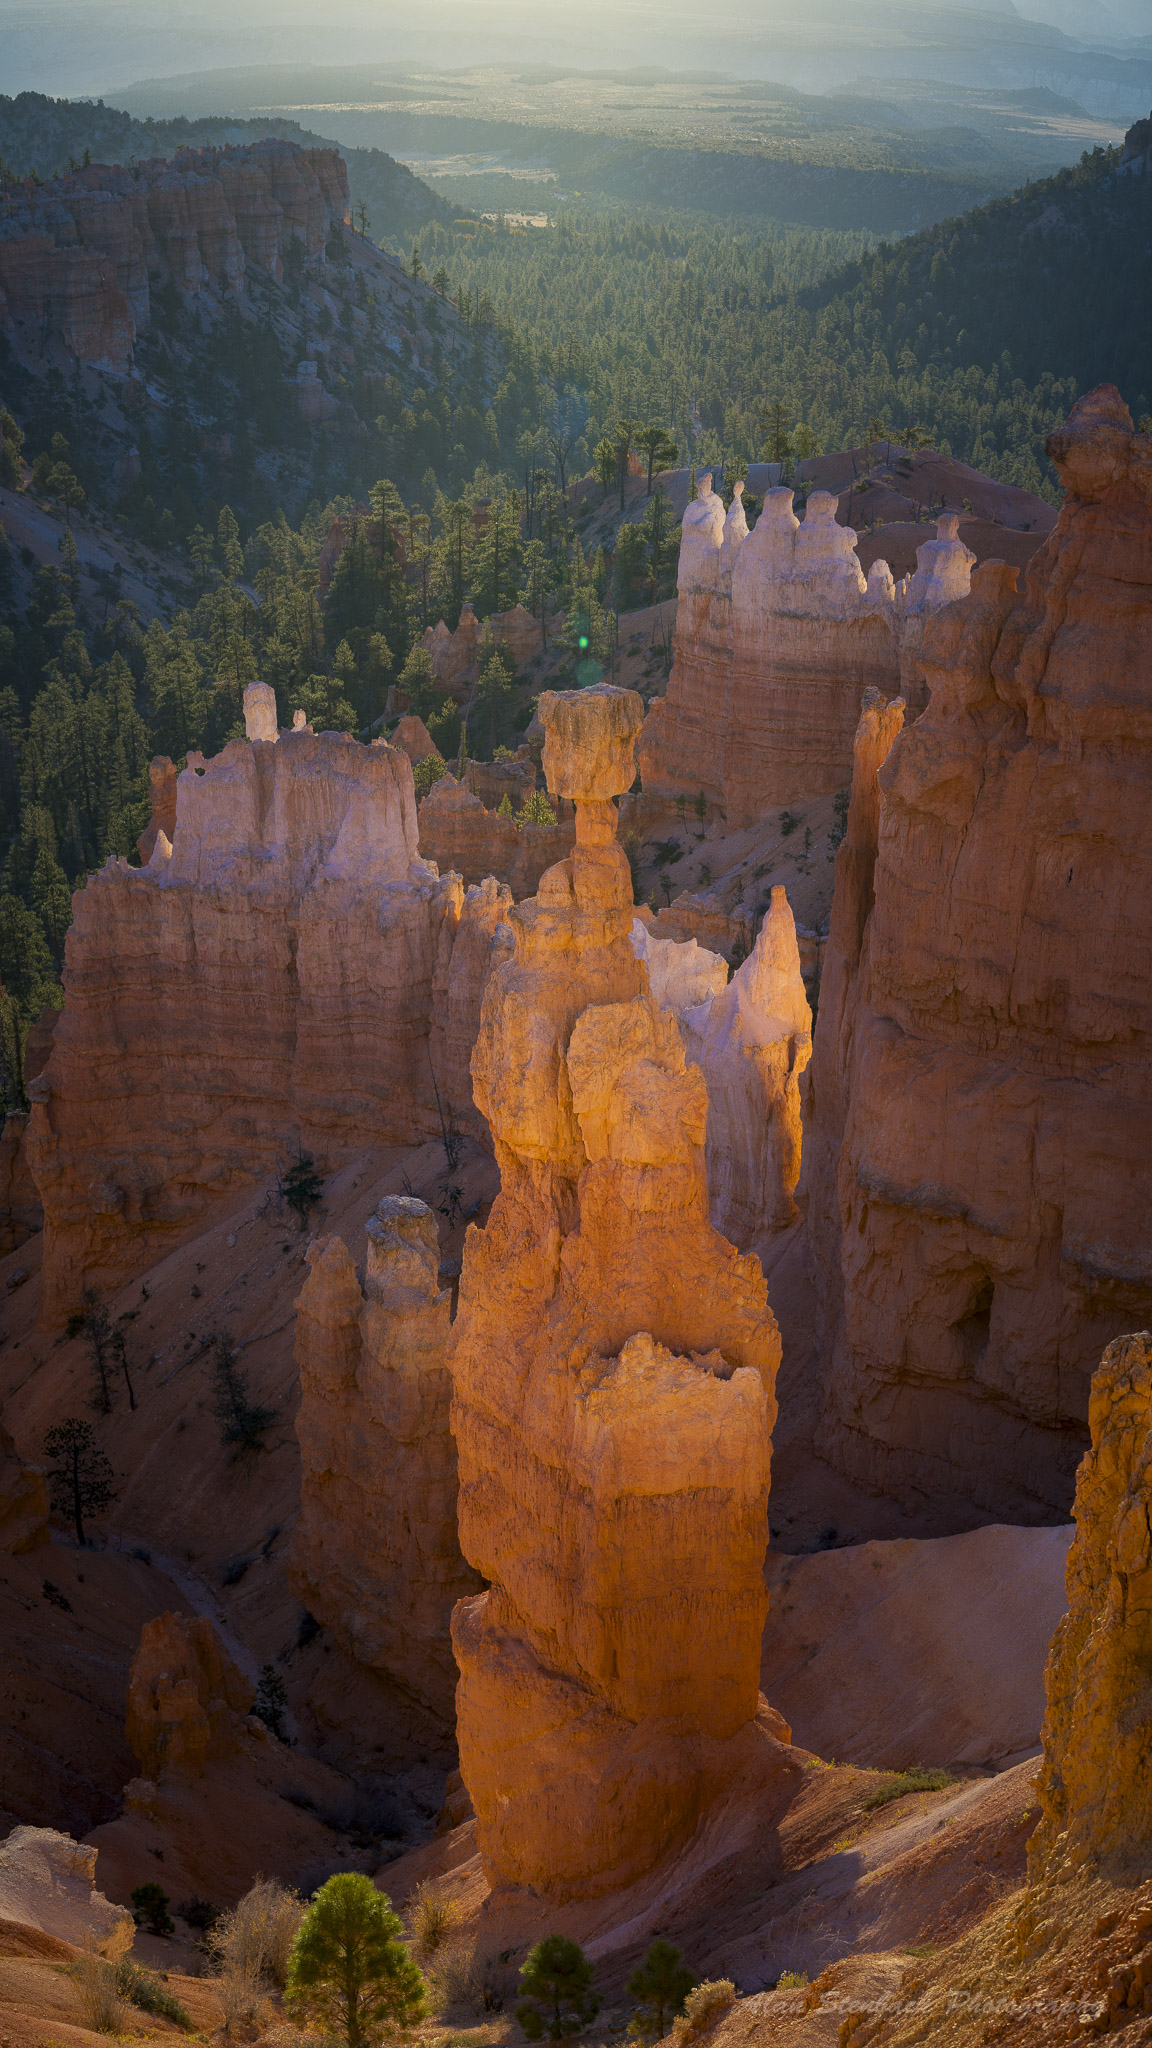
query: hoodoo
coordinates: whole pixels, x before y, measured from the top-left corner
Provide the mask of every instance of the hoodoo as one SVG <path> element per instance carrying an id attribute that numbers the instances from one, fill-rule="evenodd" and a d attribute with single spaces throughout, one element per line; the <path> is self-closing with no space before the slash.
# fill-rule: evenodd
<path id="1" fill-rule="evenodd" d="M 652 704 L 638 749 L 645 793 L 672 797 L 699 791 L 723 806 L 731 823 L 751 823 L 773 806 L 831 794 L 850 779 L 853 738 L 865 690 L 902 691 L 915 711 L 925 696 L 918 652 L 927 617 L 967 591 L 975 555 L 959 540 L 956 515 L 941 517 L 935 538 L 917 549 L 917 572 L 897 587 L 886 562 L 876 560 L 866 578 L 855 552 L 856 533 L 836 520 L 836 499 L 825 490 L 810 493 L 802 523 L 795 516 L 791 489 L 770 489 L 753 530 L 748 530 L 739 483 L 727 515 L 706 474 L 685 514 L 679 562 L 676 654 L 666 696 Z"/>
<path id="2" fill-rule="evenodd" d="M 262 684 L 245 692 L 249 738 L 232 742 L 210 762 L 194 752 L 178 780 L 175 840 L 159 832 L 146 869 L 113 857 L 76 898 L 65 971 L 66 1002 L 47 1067 L 33 1084 L 29 1152 L 45 1206 L 44 1314 L 50 1321 L 76 1306 L 85 1285 L 113 1286 L 133 1271 L 148 1247 L 188 1229 L 213 1201 L 294 1158 L 302 1147 L 328 1163 L 369 1145 L 415 1141 L 440 1130 L 433 1080 L 465 1129 L 472 1120 L 467 1068 L 491 938 L 506 900 L 493 886 L 469 891 L 419 857 L 411 764 L 401 750 L 296 729 L 278 735 Z"/>
<path id="3" fill-rule="evenodd" d="M 700 1070 L 687 1065 L 678 1022 L 655 1003 L 630 941 L 632 893 L 611 799 L 631 786 L 642 705 L 634 692 L 603 688 L 541 696 L 548 788 L 576 800 L 577 846 L 510 915 L 510 941 L 486 991 L 473 1069 L 477 1102 L 492 1126 L 502 1187 L 485 1230 L 469 1232 L 452 1350 L 462 1550 L 490 1586 L 454 1613 L 461 1771 L 477 1811 L 482 1860 L 491 1884 L 524 1884 L 555 1897 L 596 1895 L 630 1883 L 686 1837 L 710 1801 L 772 1736 L 756 1718 L 771 1441 L 780 1341 L 757 1260 L 741 1255 L 709 1225 L 704 1158 L 707 1094 Z"/>
<path id="4" fill-rule="evenodd" d="M 1106 1342 L 1152 1310 L 1148 992 L 1152 819 L 1146 797 L 1152 736 L 1152 438 L 1138 434 L 1113 386 L 1083 398 L 1047 445 L 1067 490 L 1057 527 L 1028 566 L 1023 593 L 1004 563 L 982 564 L 969 596 L 942 609 L 925 629 L 920 655 L 932 691 L 926 712 L 894 742 L 880 771 L 876 863 L 869 887 L 862 791 L 837 873 L 830 965 L 815 1038 L 815 1172 L 836 1178 L 826 1228 L 815 1231 L 829 1329 L 825 1443 L 833 1458 L 865 1485 L 949 1497 L 998 1515 L 1041 1521 L 1066 1512 L 1086 1431 L 1091 1373 Z M 871 706 L 862 751 L 882 758 L 894 718 Z"/>

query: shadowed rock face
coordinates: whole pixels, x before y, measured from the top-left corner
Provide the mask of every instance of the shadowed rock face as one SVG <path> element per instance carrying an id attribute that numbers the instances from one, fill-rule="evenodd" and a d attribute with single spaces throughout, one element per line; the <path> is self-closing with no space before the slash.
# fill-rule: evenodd
<path id="1" fill-rule="evenodd" d="M 492 1884 L 528 1884 L 554 1897 L 593 1896 L 634 1880 L 681 1840 L 763 1735 L 755 1726 L 774 1383 L 781 1347 L 757 1260 L 742 1257 L 709 1226 L 704 1161 L 707 1096 L 700 1070 L 687 1066 L 678 1022 L 654 1002 L 630 941 L 633 893 L 610 798 L 630 787 L 641 703 L 634 693 L 605 689 L 540 698 L 549 788 L 576 801 L 577 846 L 510 915 L 511 942 L 487 989 L 473 1067 L 476 1097 L 493 1130 L 502 1188 L 485 1230 L 469 1234 L 451 1352 L 463 1551 L 491 1588 L 455 1610 L 461 1771 L 476 1808 L 484 1867 Z"/>
<path id="2" fill-rule="evenodd" d="M 1090 1410 L 1091 1446 L 1078 1471 L 1074 1513 L 1077 1527 L 1067 1567 L 1068 1609 L 1054 1635 L 1046 1673 L 1047 1711 L 1043 1732 L 1044 1764 L 1036 1786 L 1042 1817 L 1028 1848 L 1032 1882 L 1066 1876 L 1085 1863 L 1144 1877 L 1152 1834 L 1152 1543 L 1148 1506 L 1152 1495 L 1152 1337 L 1145 1331 L 1110 1343 L 1092 1383 Z"/>
<path id="3" fill-rule="evenodd" d="M 27 1151 L 45 1205 L 44 1314 L 50 1325 L 78 1303 L 85 1285 L 117 1285 L 165 1237 L 187 1230 L 211 1203 L 307 1149 L 324 1169 L 367 1145 L 415 1141 L 440 1129 L 433 1079 L 465 1130 L 472 1120 L 468 1069 L 489 945 L 505 899 L 495 889 L 470 891 L 419 858 L 409 757 L 383 744 L 367 747 L 305 730 L 231 743 L 210 763 L 195 753 L 178 779 L 174 838 L 159 831 L 146 869 L 113 858 L 78 894 L 66 951 L 65 1002 L 46 1069 L 35 1081 Z"/>
<path id="4" fill-rule="evenodd" d="M 301 1376 L 301 1404 L 295 1421 L 302 1462 L 301 1507 L 292 1542 L 289 1577 L 294 1593 L 356 1661 L 381 1671 L 419 1700 L 451 1738 L 457 1675 L 448 1631 L 453 1603 L 479 1589 L 479 1578 L 461 1558 L 456 1523 L 456 1448 L 448 1425 L 451 1382 L 445 1359 L 450 1331 L 450 1292 L 438 1286 L 439 1248 L 436 1220 L 424 1202 L 401 1196 L 385 1198 L 368 1225 L 366 1290 L 362 1292 L 352 1257 L 340 1237 L 316 1238 L 306 1254 L 311 1271 L 299 1301 L 295 1353 Z"/>
<path id="5" fill-rule="evenodd" d="M 336 149 L 308 149 L 270 138 L 257 144 L 190 149 L 128 169 L 96 164 L 35 186 L 30 179 L 0 197 L 0 327 L 21 347 L 57 346 L 84 363 L 122 373 L 132 362 L 136 336 L 150 325 L 150 282 L 170 279 L 186 293 L 206 285 L 230 296 L 242 295 L 253 272 L 282 280 L 284 257 L 294 239 L 312 256 L 322 249 L 333 228 L 348 218 L 349 198 L 345 166 Z"/>
<path id="6" fill-rule="evenodd" d="M 145 1624 L 129 1675 L 126 1734 L 145 1778 L 153 1782 L 165 1777 L 200 1778 L 210 1760 L 233 1754 L 239 1745 L 255 1695 L 255 1687 L 236 1666 L 207 1618 L 167 1613 Z"/>
<path id="7" fill-rule="evenodd" d="M 1089 1380 L 1104 1343 L 1152 1309 L 1148 987 L 1152 973 L 1152 813 L 1146 800 L 1152 748 L 1152 441 L 1135 433 L 1118 393 L 1107 386 L 1083 399 L 1049 447 L 1068 492 L 1058 523 L 1016 590 L 1016 572 L 991 561 L 975 572 L 971 595 L 935 614 L 920 648 L 931 693 L 927 711 L 893 743 L 879 771 L 875 869 L 870 875 L 862 810 L 859 849 L 842 848 L 814 1059 L 815 1176 L 825 1190 L 812 1215 L 829 1325 L 825 1448 L 856 1479 L 891 1491 L 912 1486 L 1020 1520 L 1065 1514 L 1087 1425 Z M 883 759 L 886 715 L 873 707 L 866 752 Z"/>
<path id="8" fill-rule="evenodd" d="M 885 561 L 876 561 L 866 578 L 855 552 L 856 532 L 836 523 L 836 499 L 824 490 L 810 494 L 802 523 L 795 517 L 791 490 L 769 489 L 754 529 L 748 531 L 739 484 L 727 515 L 707 476 L 685 514 L 679 566 L 676 656 L 667 694 L 650 709 L 639 746 L 644 791 L 668 796 L 699 791 L 723 805 L 731 823 L 751 823 L 774 805 L 828 795 L 851 779 L 853 738 L 866 690 L 902 691 L 913 710 L 919 710 L 925 697 L 919 649 L 926 621 L 941 606 L 967 592 L 975 555 L 958 539 L 956 514 L 943 515 L 934 538 L 917 549 L 917 571 L 897 587 Z"/>

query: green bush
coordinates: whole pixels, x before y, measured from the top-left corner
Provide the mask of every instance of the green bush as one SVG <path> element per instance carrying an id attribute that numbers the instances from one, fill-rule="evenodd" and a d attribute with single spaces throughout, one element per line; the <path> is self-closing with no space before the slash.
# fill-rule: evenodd
<path id="1" fill-rule="evenodd" d="M 554 2041 L 578 2032 L 594 2018 L 602 2002 L 591 1989 L 593 1969 L 579 1944 L 558 1934 L 544 1939 L 534 1945 L 520 1972 L 521 2001 L 515 2009 L 515 2018 L 529 2040 L 538 2040 L 546 2033 Z"/>
<path id="2" fill-rule="evenodd" d="M 116 1988 L 119 1995 L 141 2011 L 168 2019 L 185 2031 L 194 2031 L 194 2022 L 185 2007 L 169 1992 L 156 1974 L 137 1965 L 126 1957 L 119 1959 L 116 1969 Z"/>
<path id="3" fill-rule="evenodd" d="M 923 1770 L 918 1768 L 907 1772 L 895 1773 L 865 1797 L 862 1803 L 864 1811 L 870 1811 L 914 1793 L 942 1790 L 956 1781 L 949 1774 L 941 1770 Z"/>
<path id="4" fill-rule="evenodd" d="M 429 2006 L 424 1978 L 401 1941 L 402 1926 L 387 1897 L 362 1873 L 352 1871 L 335 1874 L 314 1895 L 294 1941 L 288 1967 L 284 2002 L 292 2015 L 315 2020 L 355 2048 L 390 2027 L 405 2029 L 423 2018 Z"/>

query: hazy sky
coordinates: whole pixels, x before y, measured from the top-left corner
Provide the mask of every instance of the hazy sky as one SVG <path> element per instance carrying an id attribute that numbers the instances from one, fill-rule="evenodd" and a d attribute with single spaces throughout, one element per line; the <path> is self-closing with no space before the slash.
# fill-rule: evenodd
<path id="1" fill-rule="evenodd" d="M 984 0 L 984 19 L 944 0 L 757 0 L 720 13 L 691 0 L 612 0 L 576 7 L 568 0 L 431 0 L 416 8 L 407 0 L 351 0 L 339 10 L 320 9 L 313 0 L 192 0 L 189 6 L 118 0 L 0 0 L 0 80 L 8 93 L 28 88 L 63 94 L 106 94 L 139 79 L 249 64 L 369 60 L 448 67 L 497 62 L 617 66 L 644 63 L 717 68 L 819 90 L 871 73 L 947 77 L 958 83 L 1022 85 L 1037 82 L 1076 90 L 1075 68 L 1062 57 L 1063 39 L 1035 26 L 1042 20 L 1119 54 L 1127 36 L 1148 37 L 1147 56 L 1152 64 L 1152 0 Z"/>

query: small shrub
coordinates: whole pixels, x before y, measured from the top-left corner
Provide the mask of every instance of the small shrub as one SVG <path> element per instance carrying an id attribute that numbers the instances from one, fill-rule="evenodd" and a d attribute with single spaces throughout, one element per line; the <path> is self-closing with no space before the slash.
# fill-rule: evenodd
<path id="1" fill-rule="evenodd" d="M 244 1967 L 228 1966 L 221 1971 L 217 1980 L 216 1989 L 221 2009 L 223 2031 L 230 2035 L 242 2028 L 260 2027 L 262 2019 L 261 1981 L 259 1975 Z"/>
<path id="2" fill-rule="evenodd" d="M 271 1664 L 266 1664 L 262 1669 L 252 1710 L 253 1714 L 262 1721 L 279 1741 L 286 1742 L 287 1738 L 284 1719 L 287 1709 L 287 1697 L 284 1683 Z"/>
<path id="3" fill-rule="evenodd" d="M 628 1995 L 637 2000 L 642 2012 L 630 2030 L 637 2036 L 658 2041 L 663 2039 L 672 2018 L 683 2010 L 685 2000 L 696 1982 L 695 1973 L 684 1964 L 681 1952 L 667 1940 L 659 1939 L 651 1945 L 643 1963 L 629 1979 L 626 1986 Z"/>
<path id="4" fill-rule="evenodd" d="M 871 1811 L 911 1794 L 942 1790 L 956 1781 L 945 1771 L 914 1769 L 907 1772 L 895 1773 L 865 1797 L 862 1803 L 864 1811 Z"/>
<path id="5" fill-rule="evenodd" d="M 414 765 L 413 774 L 416 802 L 420 802 L 426 797 L 433 786 L 448 772 L 446 764 L 439 753 L 432 753 Z"/>
<path id="6" fill-rule="evenodd" d="M 515 821 L 518 827 L 533 825 L 548 827 L 554 827 L 557 822 L 557 816 L 544 791 L 534 790 L 526 796 Z"/>
<path id="7" fill-rule="evenodd" d="M 790 1971 L 782 1972 L 777 1980 L 776 1989 L 798 1989 L 807 1987 L 810 1982 L 808 1972 Z"/>
<path id="8" fill-rule="evenodd" d="M 117 1987 L 117 1971 L 115 1965 L 93 1952 L 85 1952 L 77 1957 L 70 1967 L 84 2024 L 92 2031 L 114 2035 L 123 2029 L 125 2017 L 123 2005 Z"/>
<path id="9" fill-rule="evenodd" d="M 799 820 L 789 811 L 785 809 L 779 815 L 779 826 L 782 836 L 789 836 L 797 827 Z"/>
<path id="10" fill-rule="evenodd" d="M 221 1910 L 209 1901 L 201 1899 L 194 1893 L 191 1898 L 179 1904 L 175 1910 L 178 1916 L 185 1924 L 201 1934 L 207 1934 L 213 1932 L 221 1917 Z"/>
<path id="11" fill-rule="evenodd" d="M 234 1908 L 221 1916 L 214 1931 L 211 1947 L 224 1975 L 230 1971 L 238 1977 L 249 1977 L 257 1988 L 263 1980 L 282 1988 L 286 1981 L 293 1943 L 305 1913 L 304 1901 L 274 1879 L 259 1878 Z"/>
<path id="12" fill-rule="evenodd" d="M 52 1581 L 45 1578 L 42 1585 L 42 1597 L 50 1603 L 65 1612 L 73 1612 L 72 1603 Z"/>
<path id="13" fill-rule="evenodd" d="M 684 850 L 675 839 L 670 839 L 654 842 L 653 855 L 654 865 L 661 870 L 683 859 Z"/>
<path id="14" fill-rule="evenodd" d="M 676 2020 L 673 2030 L 678 2043 L 692 2042 L 716 2025 L 723 2015 L 736 2001 L 736 1988 L 730 1980 L 706 1980 L 695 1988 L 686 1998 L 682 2016 Z"/>
<path id="15" fill-rule="evenodd" d="M 410 1914 L 411 1939 L 417 1954 L 422 1958 L 430 1956 L 444 1946 L 458 1917 L 456 1902 L 436 1887 L 431 1881 L 425 1880 L 416 1889 Z"/>
<path id="16" fill-rule="evenodd" d="M 185 2031 L 194 2031 L 194 2022 L 184 2006 L 167 1989 L 158 1976 L 124 1957 L 117 1963 L 115 1976 L 116 1988 L 120 1996 L 139 2010 L 168 2019 Z"/>
<path id="17" fill-rule="evenodd" d="M 534 1945 L 520 1972 L 521 2001 L 515 2009 L 516 2020 L 529 2040 L 539 2040 L 546 2032 L 553 2042 L 580 2031 L 597 2015 L 601 2001 L 591 1989 L 593 1968 L 578 1943 L 558 1934 L 544 1939 Z"/>
<path id="18" fill-rule="evenodd" d="M 308 1213 L 321 1202 L 323 1191 L 323 1178 L 316 1170 L 312 1154 L 301 1152 L 295 1162 L 279 1177 L 278 1188 L 283 1200 L 298 1214 L 302 1229 L 306 1226 Z"/>
<path id="19" fill-rule="evenodd" d="M 215 1352 L 214 1372 L 215 1394 L 211 1412 L 221 1427 L 221 1442 L 225 1445 L 235 1444 L 242 1452 L 259 1449 L 262 1434 L 275 1419 L 275 1411 L 250 1401 L 246 1375 L 241 1369 L 234 1344 L 224 1332 L 217 1332 L 210 1342 Z"/>
<path id="20" fill-rule="evenodd" d="M 131 1896 L 133 1915 L 136 1925 L 157 1936 L 165 1936 L 174 1932 L 174 1924 L 167 1911 L 169 1898 L 158 1882 L 149 1881 L 133 1889 Z"/>

